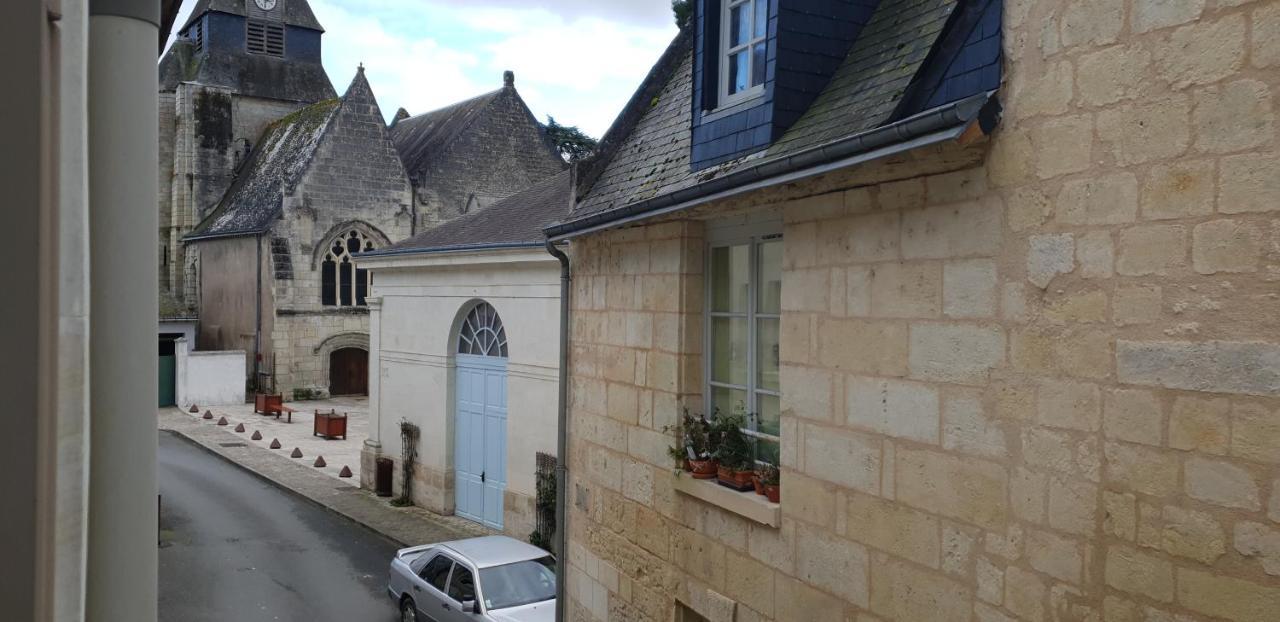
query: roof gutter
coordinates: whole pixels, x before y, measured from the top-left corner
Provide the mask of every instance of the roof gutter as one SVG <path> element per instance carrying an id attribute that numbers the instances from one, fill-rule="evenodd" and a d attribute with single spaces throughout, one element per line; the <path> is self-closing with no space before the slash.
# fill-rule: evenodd
<path id="1" fill-rule="evenodd" d="M 500 243 L 465 244 L 426 248 L 412 248 L 382 249 L 358 253 L 353 256 L 357 259 L 367 258 L 372 259 L 388 257 L 411 255 L 428 255 L 452 253 L 459 253 L 498 250 L 508 250 L 540 248 L 544 247 L 545 241 L 537 241 L 535 242 Z"/>
<path id="2" fill-rule="evenodd" d="M 959 139 L 976 120 L 984 134 L 989 134 L 998 122 L 1001 106 L 994 91 L 976 95 L 929 110 L 887 125 L 775 159 L 769 160 L 709 181 L 663 195 L 543 228 L 549 240 L 559 241 L 691 208 L 706 203 L 819 175 L 926 146 Z"/>
<path id="3" fill-rule="evenodd" d="M 243 237 L 259 237 L 267 231 L 265 228 L 261 230 L 255 230 L 223 233 L 203 234 L 190 234 L 182 237 L 180 241 L 184 243 L 220 239 L 225 239 Z"/>

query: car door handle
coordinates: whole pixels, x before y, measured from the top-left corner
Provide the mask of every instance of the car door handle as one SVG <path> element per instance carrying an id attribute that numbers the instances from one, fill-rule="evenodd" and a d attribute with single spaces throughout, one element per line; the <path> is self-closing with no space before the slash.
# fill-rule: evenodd
<path id="1" fill-rule="evenodd" d="M 449 605 L 446 603 L 442 603 L 442 608 L 446 609 L 444 610 L 449 610 L 451 609 Z"/>
<path id="2" fill-rule="evenodd" d="M 417 585 L 414 585 L 413 588 L 414 590 L 419 592 L 421 591 L 421 587 Z"/>
<path id="3" fill-rule="evenodd" d="M 486 480 L 486 472 L 484 471 L 482 471 L 481 478 L 482 483 L 484 483 Z"/>

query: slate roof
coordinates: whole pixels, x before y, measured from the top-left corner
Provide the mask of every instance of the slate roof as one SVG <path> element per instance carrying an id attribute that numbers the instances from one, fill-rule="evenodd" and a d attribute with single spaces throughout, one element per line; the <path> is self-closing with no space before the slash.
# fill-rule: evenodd
<path id="1" fill-rule="evenodd" d="M 587 165 L 572 220 L 668 194 L 776 157 L 782 157 L 887 124 L 942 31 L 959 0 L 882 0 L 825 89 L 796 123 L 764 151 L 692 173 L 689 166 L 692 84 L 693 38 L 688 27 L 679 34 L 606 135 L 597 160 Z M 662 83 L 661 90 L 647 99 L 642 93 L 656 91 L 649 84 Z"/>
<path id="2" fill-rule="evenodd" d="M 407 171 L 414 172 L 420 170 L 423 164 L 434 155 L 441 152 L 493 103 L 503 93 L 502 88 L 445 107 L 437 110 L 406 118 L 397 118 L 391 128 L 391 139 Z"/>
<path id="3" fill-rule="evenodd" d="M 183 31 L 205 13 L 209 11 L 216 11 L 241 16 L 249 16 L 245 4 L 254 0 L 197 0 L 190 16 L 179 31 Z M 312 29 L 323 32 L 323 28 L 319 23 L 306 0 L 284 0 L 284 22 L 289 25 Z"/>
<path id="4" fill-rule="evenodd" d="M 291 192 L 311 160 L 332 117 L 339 108 L 341 100 L 335 98 L 322 101 L 297 111 L 271 124 L 264 132 L 262 139 L 238 174 L 235 181 L 212 212 L 188 235 L 188 239 L 235 236 L 257 233 L 267 229 L 282 207 L 282 197 Z"/>
<path id="5" fill-rule="evenodd" d="M 570 173 L 566 170 L 474 213 L 462 216 L 405 240 L 366 254 L 370 256 L 436 251 L 488 245 L 541 246 L 546 241 L 542 228 L 567 215 L 570 196 Z"/>
<path id="6" fill-rule="evenodd" d="M 288 101 L 311 103 L 335 97 L 336 93 L 325 70 L 319 62 L 311 63 L 259 54 L 194 54 L 194 46 L 188 39 L 177 38 L 162 58 L 158 67 L 160 91 L 174 92 L 180 82 L 195 82 L 200 84 L 232 88 L 241 95 Z"/>

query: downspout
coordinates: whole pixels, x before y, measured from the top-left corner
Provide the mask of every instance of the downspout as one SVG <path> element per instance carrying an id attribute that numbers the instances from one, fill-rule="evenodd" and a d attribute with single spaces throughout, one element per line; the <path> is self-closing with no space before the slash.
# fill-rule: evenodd
<path id="1" fill-rule="evenodd" d="M 568 419 L 567 412 L 569 353 L 569 322 L 571 277 L 569 257 L 548 239 L 545 244 L 546 250 L 560 261 L 561 269 L 559 356 L 557 435 L 555 539 L 554 546 L 558 555 L 556 569 L 557 575 L 555 620 L 559 622 L 565 621 L 568 553 L 567 542 L 568 513 L 566 508 L 568 475 Z"/>
<path id="2" fill-rule="evenodd" d="M 263 387 L 259 384 L 261 380 L 261 368 L 262 354 L 261 350 L 262 316 L 262 274 L 263 270 L 262 253 L 263 236 L 259 233 L 255 238 L 256 260 L 255 317 L 253 377 L 253 386 L 258 393 L 263 392 Z"/>

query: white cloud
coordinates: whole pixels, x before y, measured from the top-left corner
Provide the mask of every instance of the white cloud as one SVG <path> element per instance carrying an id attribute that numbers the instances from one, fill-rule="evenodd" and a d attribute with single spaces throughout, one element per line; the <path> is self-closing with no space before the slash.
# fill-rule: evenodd
<path id="1" fill-rule="evenodd" d="M 389 118 L 402 106 L 415 115 L 498 88 L 503 70 L 515 70 L 519 91 L 540 121 L 550 114 L 563 123 L 577 125 L 593 136 L 601 136 L 675 34 L 668 0 L 309 0 L 314 12 L 326 29 L 322 44 L 324 64 L 339 94 L 344 91 L 361 61 L 384 113 Z M 189 0 L 176 25 L 182 24 L 193 3 Z"/>

